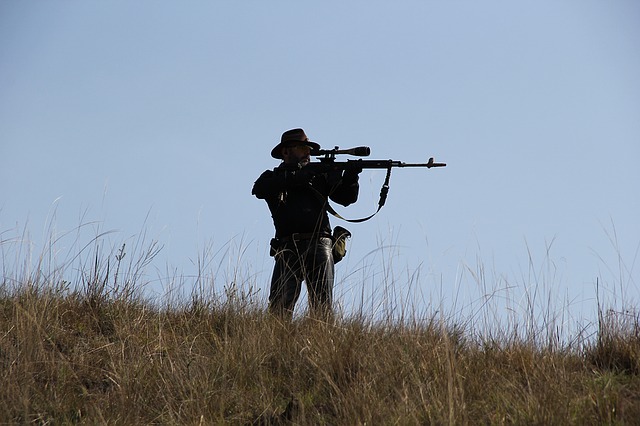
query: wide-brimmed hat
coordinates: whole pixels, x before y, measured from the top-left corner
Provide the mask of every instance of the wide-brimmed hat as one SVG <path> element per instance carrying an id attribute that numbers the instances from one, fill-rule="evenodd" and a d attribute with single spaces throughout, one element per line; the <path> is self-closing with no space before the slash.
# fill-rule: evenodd
<path id="1" fill-rule="evenodd" d="M 312 151 L 321 149 L 318 143 L 310 141 L 306 135 L 303 129 L 298 128 L 296 129 L 292 129 L 285 132 L 282 135 L 280 143 L 273 148 L 271 152 L 271 157 L 278 159 L 283 159 L 282 155 L 281 148 L 287 146 L 301 145 L 305 145 L 310 147 Z"/>

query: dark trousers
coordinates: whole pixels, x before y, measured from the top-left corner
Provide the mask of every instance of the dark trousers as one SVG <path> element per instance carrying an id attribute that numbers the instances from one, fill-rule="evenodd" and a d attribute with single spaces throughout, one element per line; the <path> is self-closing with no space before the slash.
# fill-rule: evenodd
<path id="1" fill-rule="evenodd" d="M 332 254 L 332 238 L 322 237 L 313 239 L 288 242 L 277 250 L 275 256 L 275 264 L 272 277 L 269 299 L 269 312 L 291 318 L 293 314 L 295 304 L 300 296 L 302 281 L 305 281 L 309 297 L 309 305 L 312 315 L 326 317 L 331 315 L 332 311 L 333 286 L 334 282 L 334 264 Z"/>

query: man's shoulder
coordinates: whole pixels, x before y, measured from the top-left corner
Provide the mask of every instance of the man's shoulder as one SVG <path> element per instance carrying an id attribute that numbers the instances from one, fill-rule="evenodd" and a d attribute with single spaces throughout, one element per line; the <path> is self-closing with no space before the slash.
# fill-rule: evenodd
<path id="1" fill-rule="evenodd" d="M 274 169 L 267 169 L 261 173 L 260 178 L 264 177 L 268 177 L 274 174 L 275 173 Z"/>
<path id="2" fill-rule="evenodd" d="M 280 163 L 277 167 L 270 169 L 265 170 L 262 174 L 267 176 L 279 173 L 280 172 L 288 170 L 285 164 L 286 163 Z"/>

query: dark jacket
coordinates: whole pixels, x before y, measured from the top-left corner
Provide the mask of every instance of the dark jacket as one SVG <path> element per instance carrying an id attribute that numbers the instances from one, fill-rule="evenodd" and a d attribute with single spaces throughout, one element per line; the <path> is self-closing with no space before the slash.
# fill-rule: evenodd
<path id="1" fill-rule="evenodd" d="M 327 235 L 332 234 L 326 207 L 327 198 L 344 206 L 357 202 L 359 188 L 357 171 L 347 170 L 343 173 L 339 171 L 331 171 L 324 173 L 319 173 L 311 167 L 304 167 L 297 171 L 287 171 L 284 163 L 274 170 L 266 170 L 255 182 L 251 193 L 258 198 L 266 200 L 272 216 L 276 232 L 276 238 L 286 237 L 296 233 L 315 233 Z"/>

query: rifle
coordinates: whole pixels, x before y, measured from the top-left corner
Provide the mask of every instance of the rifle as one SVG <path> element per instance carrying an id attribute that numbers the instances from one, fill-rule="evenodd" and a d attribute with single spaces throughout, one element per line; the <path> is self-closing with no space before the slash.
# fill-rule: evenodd
<path id="1" fill-rule="evenodd" d="M 433 157 L 429 158 L 428 163 L 407 163 L 399 161 L 389 160 L 348 160 L 345 162 L 335 162 L 336 154 L 345 154 L 362 157 L 366 157 L 370 155 L 370 148 L 366 146 L 362 146 L 349 149 L 341 150 L 337 146 L 333 149 L 327 150 L 316 150 L 311 153 L 312 156 L 325 156 L 320 159 L 320 164 L 330 164 L 332 168 L 343 169 L 347 169 L 351 167 L 355 167 L 365 169 L 389 169 L 395 167 L 424 167 L 428 168 L 437 167 L 445 167 L 447 163 L 435 163 Z"/>
<path id="2" fill-rule="evenodd" d="M 312 151 L 310 155 L 316 157 L 325 156 L 319 159 L 319 162 L 311 162 L 304 166 L 316 171 L 317 174 L 331 170 L 366 169 L 389 169 L 395 167 L 424 167 L 428 168 L 437 167 L 445 167 L 447 163 L 435 163 L 433 157 L 429 158 L 428 163 L 407 163 L 400 161 L 390 160 L 347 160 L 343 162 L 336 161 L 336 155 L 340 154 L 344 154 L 361 157 L 366 157 L 370 155 L 370 148 L 366 146 L 362 146 L 343 150 L 336 146 L 335 148 L 326 150 L 322 149 Z M 291 165 L 285 165 L 286 170 L 294 171 L 302 168 L 302 165 L 295 164 Z"/>
<path id="3" fill-rule="evenodd" d="M 366 157 L 370 155 L 370 148 L 366 146 L 361 146 L 342 150 L 337 146 L 332 149 L 325 150 L 321 149 L 312 151 L 310 155 L 316 157 L 324 156 L 317 162 L 310 162 L 304 166 L 305 169 L 309 168 L 316 173 L 325 173 L 333 170 L 335 171 L 373 169 L 387 169 L 385 180 L 381 188 L 377 211 L 365 218 L 352 220 L 343 218 L 327 203 L 327 209 L 330 213 L 339 218 L 349 222 L 362 222 L 368 220 L 378 213 L 385 203 L 388 194 L 390 177 L 392 168 L 397 167 L 401 168 L 406 167 L 421 167 L 425 168 L 440 167 L 446 167 L 446 163 L 435 162 L 433 156 L 425 163 L 408 163 L 392 160 L 363 160 L 363 159 L 340 161 L 336 161 L 336 155 L 345 154 L 360 157 Z M 292 165 L 285 165 L 285 170 L 289 170 L 293 171 L 301 169 L 302 165 L 294 164 Z"/>

